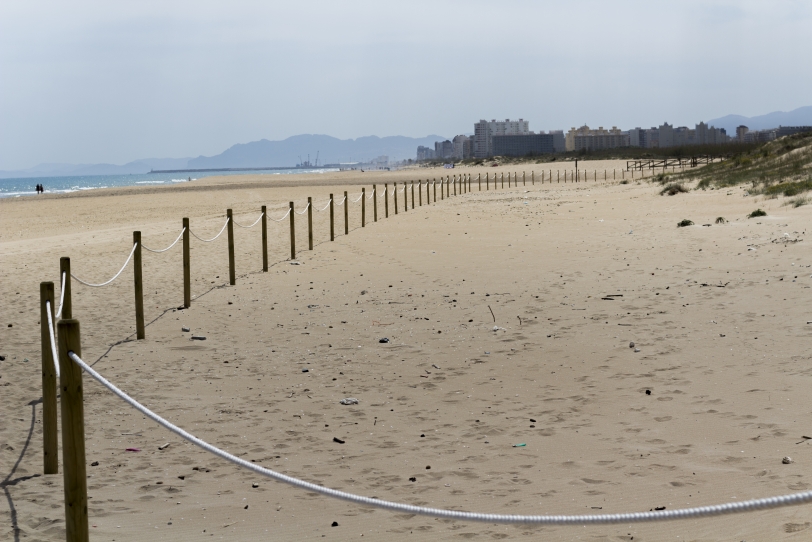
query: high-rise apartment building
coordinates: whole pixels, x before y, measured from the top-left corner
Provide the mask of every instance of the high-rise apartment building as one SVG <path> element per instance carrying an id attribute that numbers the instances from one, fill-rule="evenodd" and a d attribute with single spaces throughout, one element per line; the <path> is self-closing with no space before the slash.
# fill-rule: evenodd
<path id="1" fill-rule="evenodd" d="M 485 158 L 494 155 L 492 137 L 495 135 L 518 135 L 529 134 L 529 122 L 522 119 L 516 121 L 512 121 L 508 119 L 504 121 L 497 121 L 494 119 L 490 121 L 482 120 L 474 124 L 473 152 L 475 157 L 480 158 Z"/>
<path id="2" fill-rule="evenodd" d="M 424 160 L 429 160 L 435 158 L 434 150 L 428 147 L 422 146 L 418 146 L 416 159 L 419 161 Z"/>
<path id="3" fill-rule="evenodd" d="M 609 130 L 600 127 L 596 130 L 591 129 L 585 125 L 577 129 L 573 127 L 566 135 L 566 151 L 596 150 L 621 147 L 626 147 L 630 145 L 630 134 L 627 132 L 623 132 L 616 127 Z"/>
<path id="4" fill-rule="evenodd" d="M 438 159 L 450 158 L 453 153 L 453 146 L 452 141 L 446 140 L 441 142 L 435 142 L 435 146 L 434 157 Z"/>
<path id="5" fill-rule="evenodd" d="M 473 138 L 463 135 L 457 135 L 452 140 L 452 157 L 456 159 L 465 159 L 473 157 Z"/>

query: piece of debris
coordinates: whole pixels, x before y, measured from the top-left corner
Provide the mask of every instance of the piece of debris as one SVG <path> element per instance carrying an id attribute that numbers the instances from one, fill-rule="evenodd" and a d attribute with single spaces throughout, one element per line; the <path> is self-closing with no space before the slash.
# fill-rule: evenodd
<path id="1" fill-rule="evenodd" d="M 333 440 L 333 442 L 341 444 L 344 444 L 345 442 L 345 441 L 340 439 L 336 437 L 334 437 Z"/>
<path id="2" fill-rule="evenodd" d="M 647 395 L 651 395 L 652 391 L 651 393 L 651 390 L 647 390 L 649 389 L 645 390 L 645 394 Z"/>
<path id="3" fill-rule="evenodd" d="M 252 488 L 258 488 L 259 486 L 259 484 L 255 482 L 253 483 L 252 484 Z"/>
<path id="4" fill-rule="evenodd" d="M 206 340 L 206 336 L 199 335 L 201 336 L 196 335 L 192 335 L 191 340 L 197 340 L 201 341 Z"/>
<path id="5" fill-rule="evenodd" d="M 331 527 L 335 527 L 339 526 L 338 522 L 337 521 L 333 521 L 331 525 Z"/>
<path id="6" fill-rule="evenodd" d="M 639 353 L 641 350 L 638 348 L 634 348 L 634 352 L 637 353 Z"/>
<path id="7" fill-rule="evenodd" d="M 91 466 L 98 466 L 99 464 L 99 462 L 97 461 L 95 461 L 91 463 Z"/>
<path id="8" fill-rule="evenodd" d="M 633 348 L 635 347 L 635 343 L 634 342 L 630 342 L 629 344 L 629 348 Z"/>
<path id="9" fill-rule="evenodd" d="M 380 339 L 379 338 L 379 343 L 389 343 L 389 339 L 385 337 Z"/>
<path id="10" fill-rule="evenodd" d="M 158 447 L 159 450 L 163 450 L 169 447 L 170 445 L 170 443 L 165 443 L 165 444 Z"/>
<path id="11" fill-rule="evenodd" d="M 512 445 L 512 447 L 525 447 L 526 445 L 526 443 L 520 443 Z"/>
<path id="12" fill-rule="evenodd" d="M 790 464 L 794 463 L 794 460 L 790 459 L 792 458 L 788 456 L 786 456 L 782 458 L 782 464 Z"/>
<path id="13" fill-rule="evenodd" d="M 307 368 L 302 368 L 301 372 L 304 373 L 310 372 L 309 371 L 309 369 Z"/>
<path id="14" fill-rule="evenodd" d="M 186 326 L 183 326 L 182 328 L 182 332 L 190 332 L 190 328 Z"/>
<path id="15" fill-rule="evenodd" d="M 351 398 L 346 398 L 339 400 L 340 404 L 345 405 L 354 405 L 359 404 L 358 398 L 354 398 L 350 397 Z"/>

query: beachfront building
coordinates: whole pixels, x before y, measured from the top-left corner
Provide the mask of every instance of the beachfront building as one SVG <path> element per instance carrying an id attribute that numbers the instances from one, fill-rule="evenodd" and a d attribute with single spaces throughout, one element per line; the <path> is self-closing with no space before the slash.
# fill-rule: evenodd
<path id="1" fill-rule="evenodd" d="M 492 148 L 493 156 L 529 156 L 544 154 L 549 154 L 555 152 L 554 135 L 541 133 L 537 134 L 532 133 L 520 135 L 494 135 L 492 138 Z"/>
<path id="2" fill-rule="evenodd" d="M 422 146 L 418 146 L 416 159 L 417 161 L 433 159 L 435 157 L 434 150 L 428 147 Z"/>
<path id="3" fill-rule="evenodd" d="M 476 158 L 485 158 L 494 155 L 493 148 L 493 136 L 498 135 L 525 135 L 530 133 L 529 128 L 529 122 L 522 119 L 515 121 L 508 119 L 504 121 L 497 121 L 494 119 L 490 121 L 482 120 L 474 124 L 473 149 L 473 153 Z"/>
<path id="4" fill-rule="evenodd" d="M 453 153 L 453 145 L 451 141 L 447 140 L 439 142 L 435 142 L 434 158 L 439 159 L 450 158 Z"/>
<path id="5" fill-rule="evenodd" d="M 749 132 L 749 128 L 747 126 L 741 125 L 736 128 L 736 140 L 741 143 L 743 143 L 745 139 L 745 135 Z"/>
<path id="6" fill-rule="evenodd" d="M 465 135 L 457 135 L 452 140 L 452 157 L 456 159 L 465 159 L 473 157 L 473 138 Z"/>
<path id="7" fill-rule="evenodd" d="M 573 128 L 567 133 L 565 143 L 567 151 L 597 150 L 630 146 L 630 134 L 627 132 L 623 132 L 616 127 L 609 130 L 600 127 L 596 130 L 590 129 L 586 124 L 580 128 Z"/>

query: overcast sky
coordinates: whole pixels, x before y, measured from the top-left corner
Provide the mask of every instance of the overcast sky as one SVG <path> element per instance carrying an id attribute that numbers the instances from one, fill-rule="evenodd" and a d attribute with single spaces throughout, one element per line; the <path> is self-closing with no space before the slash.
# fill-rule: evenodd
<path id="1" fill-rule="evenodd" d="M 734 112 L 748 116 L 812 105 L 812 3 L 805 1 L 522 1 L 308 1 L 92 1 L 50 2 L 1 0 L 0 5 L 0 169 L 28 168 L 41 162 L 120 163 L 147 157 L 179 157 L 217 154 L 235 143 L 315 132 L 348 139 L 366 135 L 450 136 L 471 132 L 477 119 L 525 118 L 533 130 L 564 129 L 583 124 L 625 128 L 670 122 L 683 126 Z"/>

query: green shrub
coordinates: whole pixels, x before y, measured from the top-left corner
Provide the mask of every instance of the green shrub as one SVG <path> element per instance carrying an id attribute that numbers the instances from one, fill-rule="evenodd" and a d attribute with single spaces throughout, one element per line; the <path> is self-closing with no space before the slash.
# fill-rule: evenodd
<path id="1" fill-rule="evenodd" d="M 758 217 L 767 216 L 767 213 L 759 208 L 748 215 L 748 218 L 754 218 Z"/>
<path id="2" fill-rule="evenodd" d="M 681 193 L 686 193 L 690 190 L 681 183 L 673 183 L 666 186 L 660 193 L 660 195 L 667 195 L 672 196 Z"/>

